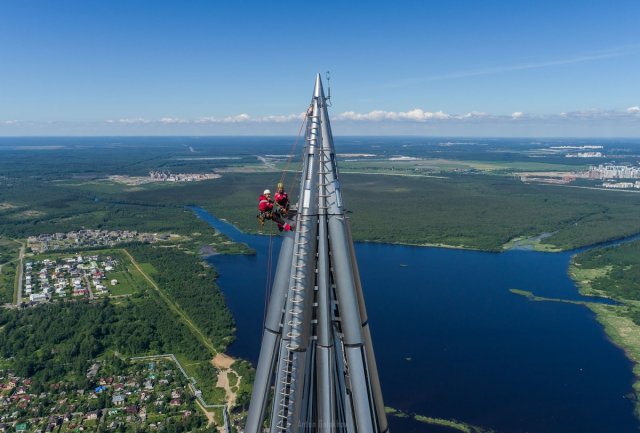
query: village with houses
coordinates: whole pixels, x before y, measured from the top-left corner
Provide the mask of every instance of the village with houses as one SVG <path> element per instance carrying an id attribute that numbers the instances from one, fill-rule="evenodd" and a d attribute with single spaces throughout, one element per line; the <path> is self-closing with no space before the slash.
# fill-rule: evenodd
<path id="1" fill-rule="evenodd" d="M 90 248 L 112 247 L 120 244 L 132 242 L 139 242 L 152 243 L 169 240 L 178 237 L 177 235 L 152 233 L 142 233 L 132 230 L 99 230 L 83 229 L 81 230 L 64 233 L 43 234 L 35 236 L 30 236 L 27 240 L 27 246 L 32 252 L 37 254 L 49 251 L 55 251 L 71 249 Z"/>
<path id="2" fill-rule="evenodd" d="M 51 383 L 46 387 L 27 377 L 18 377 L 8 370 L 0 370 L 0 432 L 59 433 L 90 431 L 115 431 L 123 433 L 145 431 L 163 431 L 176 433 L 193 430 L 207 425 L 207 420 L 197 407 L 196 399 L 187 379 L 178 369 L 175 363 L 165 359 L 124 363 L 117 367 L 104 361 L 94 361 L 86 373 L 85 386 L 64 382 Z"/>
<path id="3" fill-rule="evenodd" d="M 88 298 L 92 299 L 97 296 L 107 295 L 110 287 L 116 287 L 120 282 L 115 278 L 108 278 L 108 274 L 114 272 L 118 266 L 119 262 L 113 256 L 93 255 L 76 255 L 64 257 L 45 258 L 41 260 L 24 261 L 24 270 L 23 299 L 28 300 L 31 305 L 69 297 L 78 298 Z"/>
<path id="4" fill-rule="evenodd" d="M 217 173 L 208 173 L 204 172 L 200 173 L 173 173 L 169 171 L 150 171 L 147 177 L 139 176 L 117 175 L 107 176 L 109 181 L 127 185 L 141 185 L 150 183 L 165 182 L 171 183 L 196 182 L 207 180 L 217 179 L 221 177 L 221 174 Z"/>

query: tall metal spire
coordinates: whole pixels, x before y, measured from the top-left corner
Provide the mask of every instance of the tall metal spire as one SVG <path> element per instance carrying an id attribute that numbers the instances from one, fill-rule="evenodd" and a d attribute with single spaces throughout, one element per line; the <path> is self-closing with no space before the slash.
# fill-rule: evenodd
<path id="1" fill-rule="evenodd" d="M 330 122 L 321 77 L 318 73 L 307 119 L 306 141 L 294 232 L 284 234 L 267 313 L 253 391 L 245 429 L 245 433 L 259 433 L 265 430 L 271 433 L 289 432 L 386 433 L 388 429 L 353 243 L 343 205 Z"/>

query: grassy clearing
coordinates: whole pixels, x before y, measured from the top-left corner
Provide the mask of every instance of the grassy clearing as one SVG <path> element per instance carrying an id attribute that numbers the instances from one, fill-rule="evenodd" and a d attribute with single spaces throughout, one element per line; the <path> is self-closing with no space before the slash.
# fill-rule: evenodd
<path id="1" fill-rule="evenodd" d="M 154 266 L 150 263 L 138 263 L 139 268 L 146 274 L 150 276 L 156 275 L 158 272 Z"/>
<path id="2" fill-rule="evenodd" d="M 132 267 L 126 271 L 112 272 L 108 274 L 106 284 L 110 294 L 118 296 L 125 295 L 130 295 L 143 289 L 149 287 L 144 281 L 140 273 Z M 114 286 L 109 282 L 113 279 L 117 280 L 119 282 Z"/>

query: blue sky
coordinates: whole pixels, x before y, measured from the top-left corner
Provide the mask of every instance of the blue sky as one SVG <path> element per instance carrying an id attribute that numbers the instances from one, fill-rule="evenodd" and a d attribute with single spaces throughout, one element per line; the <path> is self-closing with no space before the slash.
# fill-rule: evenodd
<path id="1" fill-rule="evenodd" d="M 296 134 L 300 116 L 309 102 L 315 73 L 331 70 L 333 130 L 337 134 L 385 134 L 527 136 L 640 136 L 640 1 L 565 1 L 335 2 L 173 1 L 20 1 L 0 1 L 0 135 L 69 135 Z"/>

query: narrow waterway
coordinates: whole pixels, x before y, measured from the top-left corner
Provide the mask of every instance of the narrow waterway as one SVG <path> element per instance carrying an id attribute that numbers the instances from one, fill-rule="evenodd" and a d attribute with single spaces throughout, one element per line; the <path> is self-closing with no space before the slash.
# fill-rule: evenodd
<path id="1" fill-rule="evenodd" d="M 386 405 L 403 410 L 440 418 L 456 419 L 503 433 L 629 433 L 638 431 L 638 422 L 633 415 L 632 386 L 632 365 L 621 350 L 610 343 L 591 311 L 580 305 L 546 302 L 533 302 L 509 292 L 511 288 L 531 291 L 540 296 L 577 300 L 584 299 L 566 273 L 572 253 L 544 253 L 529 251 L 510 251 L 499 254 L 449 249 L 358 243 L 356 248 Z M 271 244 L 274 267 L 280 243 L 278 237 L 247 235 L 196 207 L 197 215 L 234 240 L 246 243 L 256 250 L 256 256 L 214 256 L 209 258 L 220 274 L 219 282 L 237 322 L 237 339 L 230 349 L 231 354 L 256 361 L 259 353 L 266 293 L 268 252 Z M 409 420 L 390 418 L 393 433 L 448 431 Z"/>

